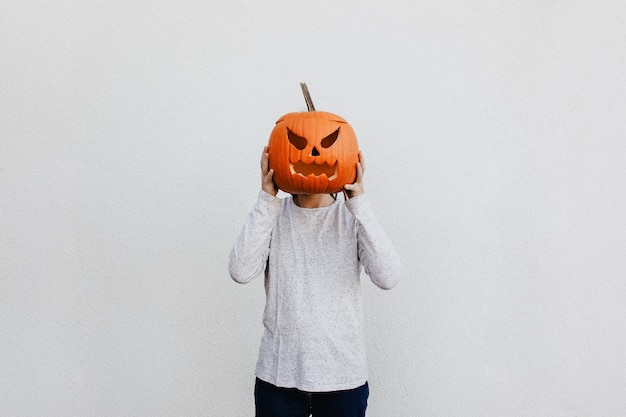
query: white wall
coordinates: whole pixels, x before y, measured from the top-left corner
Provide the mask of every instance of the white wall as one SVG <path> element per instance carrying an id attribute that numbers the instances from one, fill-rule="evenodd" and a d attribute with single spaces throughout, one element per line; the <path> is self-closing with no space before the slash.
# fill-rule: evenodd
<path id="1" fill-rule="evenodd" d="M 264 298 L 261 281 L 240 287 L 227 276 L 227 254 L 259 190 L 258 158 L 276 119 L 284 113 L 306 109 L 297 83 L 307 81 L 317 108 L 341 114 L 355 127 L 367 160 L 366 186 L 376 210 L 403 259 L 403 282 L 389 293 L 364 284 L 371 372 L 370 417 L 458 416 L 620 416 L 626 409 L 626 52 L 626 7 L 622 1 L 307 1 L 29 1 L 0 2 L 0 414 L 6 416 L 253 416 L 252 389 Z"/>

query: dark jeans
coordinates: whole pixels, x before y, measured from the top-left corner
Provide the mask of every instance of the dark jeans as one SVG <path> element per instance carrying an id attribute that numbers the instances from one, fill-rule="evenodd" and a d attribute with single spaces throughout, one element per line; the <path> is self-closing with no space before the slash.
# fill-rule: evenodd
<path id="1" fill-rule="evenodd" d="M 369 388 L 367 382 L 362 386 L 351 390 L 327 392 L 306 392 L 293 388 L 281 388 L 256 378 L 255 390 L 256 417 L 365 417 Z"/>

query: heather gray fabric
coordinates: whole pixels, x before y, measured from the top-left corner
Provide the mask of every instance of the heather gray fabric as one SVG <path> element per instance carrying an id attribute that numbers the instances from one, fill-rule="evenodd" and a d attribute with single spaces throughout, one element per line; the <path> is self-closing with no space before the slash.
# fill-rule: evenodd
<path id="1" fill-rule="evenodd" d="M 361 265 L 374 284 L 383 289 L 391 289 L 400 280 L 400 260 L 392 244 L 373 212 L 364 193 L 345 202 L 339 199 L 329 206 L 318 208 L 302 208 L 296 205 L 291 197 L 280 199 L 261 191 L 259 197 L 230 253 L 229 268 L 231 277 L 241 284 L 265 274 L 266 304 L 263 318 L 264 330 L 256 371 L 257 377 L 276 386 L 294 388 L 310 392 L 332 391 L 350 389 L 363 385 L 367 379 L 367 367 L 363 328 L 363 312 L 360 284 Z"/>

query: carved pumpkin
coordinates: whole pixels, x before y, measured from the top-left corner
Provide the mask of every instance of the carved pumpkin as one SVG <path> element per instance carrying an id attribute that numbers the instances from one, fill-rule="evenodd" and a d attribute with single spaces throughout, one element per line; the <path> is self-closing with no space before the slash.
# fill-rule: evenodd
<path id="1" fill-rule="evenodd" d="M 274 170 L 273 178 L 276 186 L 287 193 L 300 194 L 335 193 L 341 191 L 345 184 L 353 183 L 356 177 L 356 165 L 359 159 L 357 138 L 353 129 L 342 117 L 328 112 L 315 111 L 306 86 L 301 84 L 309 111 L 289 113 L 281 117 L 277 122 L 270 136 L 268 148 L 269 158 L 269 167 Z"/>

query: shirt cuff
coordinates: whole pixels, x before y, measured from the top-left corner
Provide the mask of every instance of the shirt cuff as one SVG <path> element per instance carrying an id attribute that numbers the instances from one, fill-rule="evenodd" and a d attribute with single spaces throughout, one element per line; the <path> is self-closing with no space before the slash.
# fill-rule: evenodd
<path id="1" fill-rule="evenodd" d="M 345 203 L 346 206 L 353 215 L 358 219 L 369 211 L 370 207 L 368 198 L 366 194 L 362 194 L 348 199 Z"/>
<path id="2" fill-rule="evenodd" d="M 261 189 L 258 196 L 258 203 L 268 207 L 270 211 L 276 213 L 280 208 L 282 200 L 278 197 L 270 194 Z"/>

